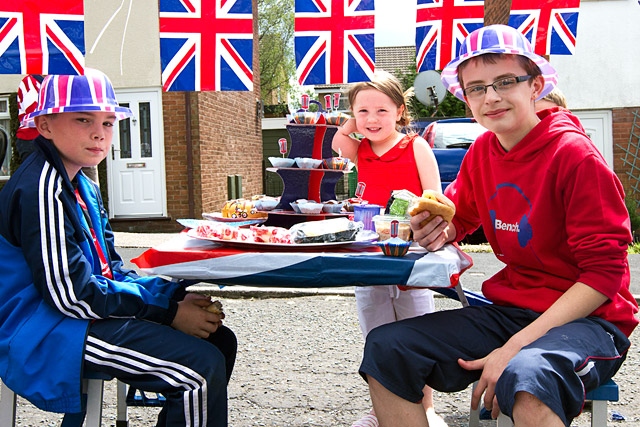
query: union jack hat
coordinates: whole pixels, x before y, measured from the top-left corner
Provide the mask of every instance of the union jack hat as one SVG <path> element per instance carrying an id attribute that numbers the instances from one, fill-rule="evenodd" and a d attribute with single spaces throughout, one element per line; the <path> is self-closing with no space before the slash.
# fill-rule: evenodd
<path id="1" fill-rule="evenodd" d="M 129 108 L 120 106 L 117 102 L 112 84 L 106 75 L 100 71 L 86 67 L 83 75 L 49 75 L 43 80 L 39 93 L 38 104 L 35 111 L 28 114 L 23 118 L 22 125 L 26 127 L 35 127 L 34 117 L 42 115 L 70 112 L 114 112 L 117 120 L 124 119 L 133 115 Z"/>
<path id="2" fill-rule="evenodd" d="M 545 84 L 544 88 L 538 98 L 540 99 L 553 90 L 557 83 L 557 72 L 547 60 L 535 53 L 529 41 L 519 31 L 512 27 L 504 25 L 492 25 L 477 29 L 467 36 L 461 46 L 458 57 L 450 61 L 442 71 L 441 80 L 450 92 L 458 98 L 465 101 L 462 88 L 458 79 L 458 68 L 461 63 L 471 58 L 484 54 L 491 53 L 520 55 L 529 58 L 540 68 Z"/>

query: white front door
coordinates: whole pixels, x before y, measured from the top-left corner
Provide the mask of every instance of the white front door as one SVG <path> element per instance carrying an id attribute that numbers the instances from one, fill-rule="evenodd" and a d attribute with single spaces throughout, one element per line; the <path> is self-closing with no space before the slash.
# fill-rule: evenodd
<path id="1" fill-rule="evenodd" d="M 612 119 L 612 114 L 611 110 L 592 110 L 590 111 L 577 111 L 573 113 L 579 118 L 582 125 L 588 135 L 604 157 L 610 168 L 613 168 L 613 142 Z"/>
<path id="2" fill-rule="evenodd" d="M 133 117 L 118 122 L 115 129 L 111 155 L 108 158 L 109 218 L 128 218 L 161 217 L 166 216 L 164 158 L 163 134 L 160 90 L 148 90 L 146 91 L 117 91 L 117 98 L 119 103 L 130 108 L 133 112 Z"/>

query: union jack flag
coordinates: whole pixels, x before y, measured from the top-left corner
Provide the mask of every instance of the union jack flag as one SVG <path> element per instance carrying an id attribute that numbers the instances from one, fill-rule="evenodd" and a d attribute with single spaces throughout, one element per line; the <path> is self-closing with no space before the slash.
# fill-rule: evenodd
<path id="1" fill-rule="evenodd" d="M 558 54 L 563 55 L 572 55 L 575 51 L 577 34 L 578 12 L 580 0 L 513 0 L 510 14 L 509 25 L 519 30 L 533 45 L 535 53 L 542 55 Z"/>
<path id="2" fill-rule="evenodd" d="M 469 34 L 475 30 L 482 27 L 484 23 L 484 0 L 417 0 L 416 31 L 416 67 L 418 72 L 430 70 L 442 70 L 453 58 L 457 57 L 460 45 Z"/>
<path id="3" fill-rule="evenodd" d="M 32 0 L 30 1 L 1 1 L 0 6 L 0 74 L 82 74 L 84 69 L 84 56 L 85 52 L 83 0 Z"/>
<path id="4" fill-rule="evenodd" d="M 295 31 L 294 40 L 298 82 L 303 85 L 326 84 L 339 84 L 371 80 L 375 67 L 374 24 L 374 0 L 295 0 Z"/>
<path id="5" fill-rule="evenodd" d="M 160 49 L 163 89 L 169 91 L 253 91 L 253 21 L 251 0 L 160 0 L 159 6 L 160 26 Z"/>

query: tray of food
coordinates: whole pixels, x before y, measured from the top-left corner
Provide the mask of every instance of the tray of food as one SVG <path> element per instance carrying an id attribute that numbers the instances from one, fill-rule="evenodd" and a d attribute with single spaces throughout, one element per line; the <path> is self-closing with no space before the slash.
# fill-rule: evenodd
<path id="1" fill-rule="evenodd" d="M 379 239 L 376 233 L 362 232 L 361 225 L 345 218 L 339 218 L 330 220 L 314 221 L 297 224 L 290 229 L 270 226 L 251 226 L 247 228 L 240 228 L 227 224 L 221 223 L 217 224 L 213 223 L 200 225 L 187 231 L 187 235 L 194 238 L 212 241 L 224 245 L 247 249 L 261 249 L 299 250 L 303 249 L 321 250 L 352 245 L 369 245 Z"/>
<path id="2" fill-rule="evenodd" d="M 244 240 L 227 240 L 214 237 L 201 236 L 195 229 L 191 229 L 186 233 L 191 237 L 206 240 L 222 244 L 224 246 L 226 246 L 250 250 L 320 250 L 333 249 L 348 246 L 358 243 L 360 243 L 355 241 L 341 242 L 304 243 L 280 243 L 260 242 Z"/>

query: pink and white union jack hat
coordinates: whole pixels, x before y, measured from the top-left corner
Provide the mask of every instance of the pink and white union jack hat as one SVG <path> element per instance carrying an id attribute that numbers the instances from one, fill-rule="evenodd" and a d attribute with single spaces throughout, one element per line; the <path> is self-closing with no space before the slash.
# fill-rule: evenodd
<path id="1" fill-rule="evenodd" d="M 133 115 L 129 108 L 120 106 L 117 102 L 112 84 L 106 75 L 100 71 L 86 67 L 83 75 L 48 75 L 42 82 L 39 94 L 37 109 L 23 118 L 22 126 L 35 127 L 34 118 L 41 115 L 69 112 L 114 112 L 117 120 L 124 119 Z"/>
<path id="2" fill-rule="evenodd" d="M 546 59 L 536 54 L 528 40 L 515 28 L 504 25 L 492 25 L 477 29 L 467 36 L 461 46 L 458 57 L 450 61 L 442 71 L 441 79 L 450 92 L 460 99 L 464 101 L 464 95 L 458 79 L 458 68 L 461 63 L 471 58 L 487 53 L 510 54 L 525 56 L 533 61 L 540 69 L 546 85 L 537 99 L 540 99 L 553 90 L 557 83 L 557 72 Z"/>

